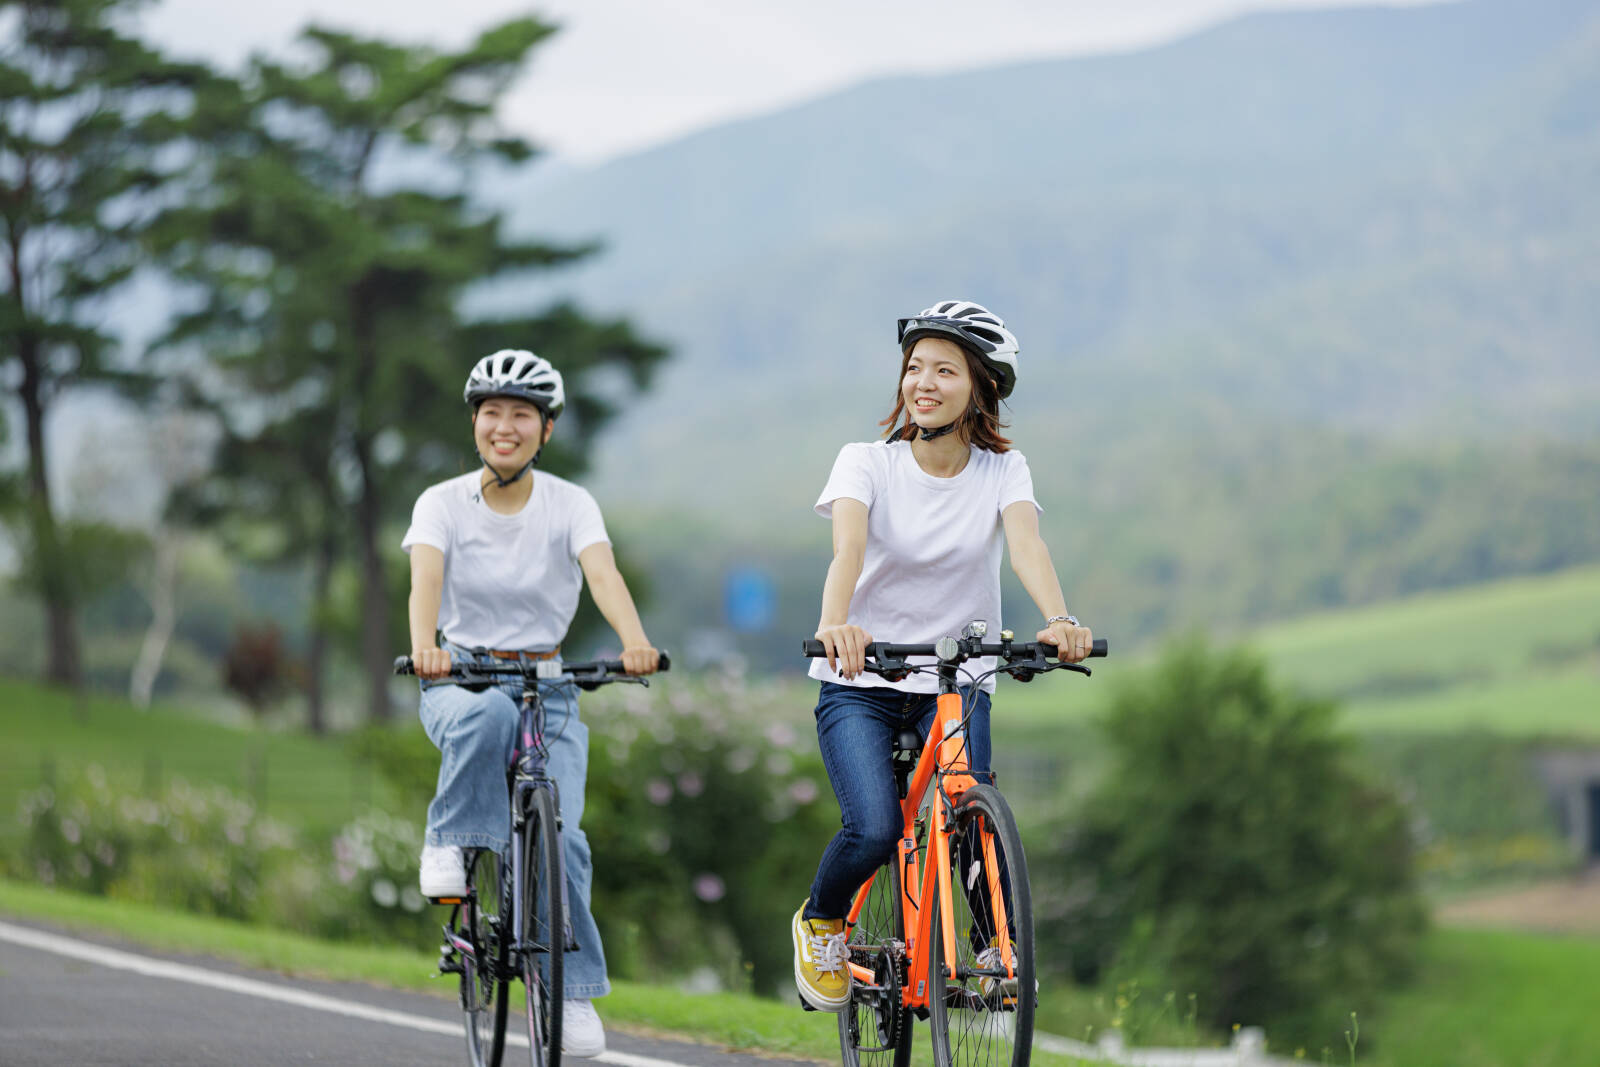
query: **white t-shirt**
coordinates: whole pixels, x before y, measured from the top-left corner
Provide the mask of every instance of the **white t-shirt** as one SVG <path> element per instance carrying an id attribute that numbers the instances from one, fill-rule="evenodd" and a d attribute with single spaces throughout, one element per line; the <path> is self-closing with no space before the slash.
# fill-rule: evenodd
<path id="1" fill-rule="evenodd" d="M 841 450 L 814 511 L 831 520 L 834 500 L 855 499 L 868 506 L 868 533 L 862 569 L 850 602 L 847 622 L 862 627 L 874 640 L 898 644 L 931 643 L 944 636 L 959 636 L 969 621 L 986 620 L 992 639 L 998 640 L 1001 618 L 999 570 L 1004 540 L 1001 512 L 1012 504 L 1026 500 L 1038 508 L 1026 459 L 1018 452 L 995 453 L 973 447 L 963 471 L 948 479 L 928 475 L 918 464 L 907 441 L 846 444 Z M 819 658 L 812 662 L 810 676 L 825 681 L 914 692 L 937 692 L 937 676 L 918 673 L 894 684 L 867 672 L 848 683 Z M 975 674 L 993 668 L 993 656 L 962 665 Z M 994 692 L 992 677 L 982 688 Z"/>
<path id="2" fill-rule="evenodd" d="M 553 475 L 534 471 L 531 495 L 523 510 L 508 516 L 495 512 L 482 500 L 480 470 L 433 485 L 420 495 L 401 545 L 408 553 L 415 544 L 431 545 L 444 553 L 445 561 L 439 628 L 447 639 L 459 645 L 499 650 L 542 651 L 556 648 L 564 638 L 576 609 L 583 579 L 577 556 L 591 545 L 609 541 L 597 503 L 585 489 Z"/>

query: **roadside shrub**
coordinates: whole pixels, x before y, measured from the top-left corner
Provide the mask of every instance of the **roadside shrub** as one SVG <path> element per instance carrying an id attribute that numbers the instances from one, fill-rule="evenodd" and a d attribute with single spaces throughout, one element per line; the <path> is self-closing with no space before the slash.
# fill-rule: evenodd
<path id="1" fill-rule="evenodd" d="M 17 851 L 6 866 L 20 876 L 73 891 L 125 899 L 193 913 L 262 922 L 316 936 L 431 947 L 439 928 L 414 884 L 422 831 L 415 821 L 376 811 L 364 814 L 340 829 L 331 841 L 307 843 L 288 826 L 260 814 L 249 801 L 219 786 L 197 787 L 176 778 L 156 794 L 144 795 L 109 780 L 102 768 L 92 764 L 26 794 L 20 803 Z"/>
<path id="2" fill-rule="evenodd" d="M 1194 641 L 1172 648 L 1154 669 L 1121 689 L 1103 726 L 1112 763 L 1071 829 L 1037 857 L 1042 959 L 1068 960 L 1080 979 L 1139 979 L 1145 987 L 1196 991 L 1200 1021 L 1223 1034 L 1235 1023 L 1265 1025 L 1278 1046 L 1336 1047 L 1353 1009 L 1370 1015 L 1380 994 L 1410 974 L 1424 922 L 1405 811 L 1395 798 L 1356 770 L 1351 743 L 1333 730 L 1331 705 L 1281 691 L 1270 684 L 1261 662 L 1244 651 L 1219 652 Z"/>
<path id="3" fill-rule="evenodd" d="M 41 883 L 88 893 L 125 898 L 192 912 L 238 919 L 251 919 L 257 911 L 269 870 L 293 851 L 296 837 L 287 826 L 259 814 L 250 802 L 218 786 L 197 787 L 175 778 L 157 796 L 142 796 L 112 786 L 101 766 L 92 765 L 25 795 L 19 806 L 22 840 L 18 866 Z"/>
<path id="4" fill-rule="evenodd" d="M 342 827 L 326 845 L 300 854 L 274 871 L 272 891 L 260 914 L 262 921 L 323 937 L 377 943 L 398 943 L 429 950 L 437 944 L 442 917 L 427 905 L 417 886 L 417 866 L 423 833 L 419 822 L 382 811 L 368 811 Z"/>

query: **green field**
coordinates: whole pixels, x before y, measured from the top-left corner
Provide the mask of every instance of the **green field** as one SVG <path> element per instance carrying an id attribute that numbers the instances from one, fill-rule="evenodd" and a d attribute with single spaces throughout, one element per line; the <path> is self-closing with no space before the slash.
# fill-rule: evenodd
<path id="1" fill-rule="evenodd" d="M 1340 702 L 1345 724 L 1364 732 L 1445 730 L 1478 727 L 1515 735 L 1556 734 L 1600 738 L 1600 567 L 1587 567 L 1534 578 L 1518 579 L 1307 617 L 1237 636 L 1263 654 L 1277 679 Z M 1129 661 L 1113 658 L 1096 664 L 1094 679 L 1044 677 L 1025 687 L 1004 684 L 997 698 L 996 730 L 1033 730 L 1055 720 L 1087 718 L 1105 709 L 1122 665 L 1143 666 L 1142 658 Z"/>
<path id="2" fill-rule="evenodd" d="M 1419 983 L 1394 998 L 1375 1034 L 1370 1063 L 1377 1067 L 1563 1067 L 1600 1062 L 1600 1010 L 1596 1010 L 1595 990 L 1600 988 L 1600 939 L 1479 930 L 1443 929 L 1428 937 Z"/>
<path id="3" fill-rule="evenodd" d="M 80 768 L 93 762 L 104 768 L 111 780 L 131 789 L 155 785 L 155 781 L 177 776 L 196 783 L 215 782 L 251 796 L 268 814 L 315 833 L 330 832 L 369 805 L 391 805 L 395 801 L 387 784 L 349 757 L 344 745 L 298 733 L 228 726 L 158 706 L 143 712 L 119 698 L 94 695 L 78 696 L 34 683 L 0 678 L 0 809 L 9 824 L 21 793 L 36 788 L 55 769 Z"/>

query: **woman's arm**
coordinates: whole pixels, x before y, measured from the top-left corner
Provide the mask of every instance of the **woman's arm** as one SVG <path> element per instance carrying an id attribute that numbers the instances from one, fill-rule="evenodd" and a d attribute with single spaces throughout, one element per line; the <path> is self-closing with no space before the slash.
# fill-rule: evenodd
<path id="1" fill-rule="evenodd" d="M 438 618 L 441 604 L 444 567 L 444 553 L 432 545 L 414 544 L 410 550 L 411 584 L 408 612 L 414 672 L 421 678 L 432 680 L 448 674 L 451 665 L 449 654 L 437 645 Z"/>
<path id="2" fill-rule="evenodd" d="M 873 638 L 859 627 L 848 624 L 848 613 L 853 592 L 862 570 L 868 527 L 868 506 L 852 498 L 841 497 L 832 502 L 832 510 L 834 555 L 825 580 L 820 621 L 815 637 L 823 643 L 829 666 L 848 680 L 862 672 L 865 658 L 865 647 Z"/>
<path id="3" fill-rule="evenodd" d="M 1037 510 L 1031 499 L 1010 504 L 1002 513 L 1002 517 L 1012 568 L 1045 619 L 1068 615 L 1063 593 L 1047 547 L 1040 536 Z M 1036 632 L 1036 640 L 1056 644 L 1061 659 L 1076 663 L 1086 657 L 1092 641 L 1092 631 L 1087 627 L 1057 621 Z"/>
<path id="4" fill-rule="evenodd" d="M 659 653 L 650 643 L 644 631 L 634 602 L 616 565 L 612 546 L 606 542 L 596 542 L 579 553 L 578 559 L 594 602 L 616 634 L 623 647 L 621 659 L 627 672 L 634 675 L 646 675 L 656 672 L 659 662 Z"/>

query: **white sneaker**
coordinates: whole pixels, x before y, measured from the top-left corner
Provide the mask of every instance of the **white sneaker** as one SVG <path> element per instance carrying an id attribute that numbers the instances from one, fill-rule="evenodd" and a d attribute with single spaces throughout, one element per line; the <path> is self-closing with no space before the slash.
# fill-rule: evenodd
<path id="1" fill-rule="evenodd" d="M 439 846 L 425 845 L 421 853 L 419 884 L 420 892 L 425 898 L 456 897 L 465 896 L 467 891 L 462 849 L 456 846 Z"/>
<path id="2" fill-rule="evenodd" d="M 562 1052 L 568 1055 L 587 1058 L 599 1056 L 606 1051 L 605 1033 L 600 1019 L 590 999 L 564 999 L 562 1025 Z"/>

